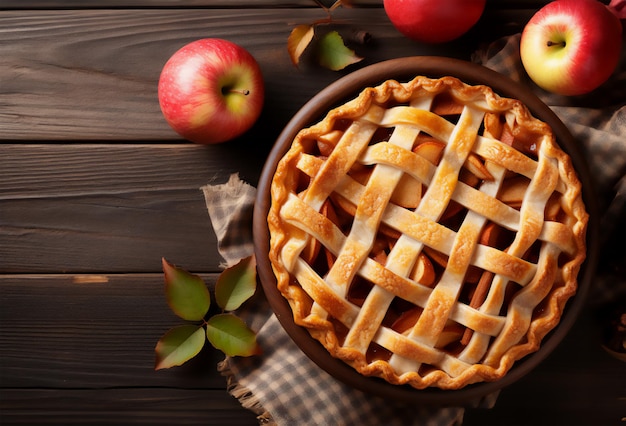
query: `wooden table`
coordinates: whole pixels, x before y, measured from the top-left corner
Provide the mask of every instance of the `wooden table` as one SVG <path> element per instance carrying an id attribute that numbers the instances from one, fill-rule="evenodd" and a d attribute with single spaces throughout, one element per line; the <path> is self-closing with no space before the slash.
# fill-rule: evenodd
<path id="1" fill-rule="evenodd" d="M 209 182 L 225 182 L 231 173 L 238 172 L 242 178 L 255 185 L 264 160 L 278 134 L 292 115 L 323 87 L 348 72 L 385 59 L 422 54 L 467 58 L 481 44 L 518 31 L 543 1 L 490 1 L 481 22 L 462 39 L 440 46 L 420 45 L 401 36 L 386 19 L 380 0 L 359 0 L 356 7 L 335 12 L 341 30 L 366 29 L 373 38 L 368 45 L 351 45 L 366 59 L 342 72 L 328 71 L 306 61 L 298 70 L 290 63 L 286 49 L 287 36 L 296 23 L 309 23 L 326 15 L 310 0 L 0 0 L 0 306 L 0 424 L 28 424 L 216 424 L 256 424 L 256 419 L 225 391 L 225 380 L 215 370 L 221 354 L 208 350 L 181 368 L 154 372 L 154 344 L 164 332 L 179 321 L 170 311 L 164 299 L 161 257 L 202 275 L 212 286 L 220 269 L 216 241 L 199 187 Z M 206 37 L 227 38 L 247 48 L 259 61 L 265 76 L 267 96 L 263 115 L 250 134 L 218 146 L 197 146 L 179 138 L 168 126 L 160 114 L 156 88 L 161 67 L 173 52 L 190 41 Z M 624 364 L 608 356 L 600 347 L 600 326 L 592 310 L 588 308 L 562 345 L 537 370 L 503 391 L 494 410 L 467 412 L 466 424 L 536 423 L 617 424 L 626 415 Z"/>

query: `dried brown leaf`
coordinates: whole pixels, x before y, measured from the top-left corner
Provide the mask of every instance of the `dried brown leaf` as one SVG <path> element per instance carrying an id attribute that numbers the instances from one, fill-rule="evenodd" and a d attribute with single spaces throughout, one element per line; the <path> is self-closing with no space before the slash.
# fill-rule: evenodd
<path id="1" fill-rule="evenodd" d="M 314 27 L 311 25 L 303 24 L 295 27 L 289 35 L 287 45 L 288 50 L 292 63 L 296 66 L 298 65 L 302 54 L 309 45 L 314 35 Z"/>

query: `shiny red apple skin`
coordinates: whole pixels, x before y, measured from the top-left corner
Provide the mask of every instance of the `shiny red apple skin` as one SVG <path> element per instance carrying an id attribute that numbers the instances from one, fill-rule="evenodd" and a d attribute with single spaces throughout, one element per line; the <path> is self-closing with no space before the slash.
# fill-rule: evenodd
<path id="1" fill-rule="evenodd" d="M 530 78 L 539 86 L 548 91 L 558 94 L 570 96 L 586 94 L 597 88 L 609 78 L 617 66 L 620 57 L 622 45 L 622 26 L 620 20 L 603 4 L 596 0 L 557 0 L 541 8 L 529 21 L 523 30 L 520 42 L 520 53 L 523 65 Z"/>
<path id="2" fill-rule="evenodd" d="M 162 69 L 158 85 L 158 96 L 161 110 L 167 122 L 180 135 L 193 142 L 201 144 L 215 144 L 231 140 L 241 135 L 251 128 L 261 114 L 264 101 L 264 82 L 260 68 L 254 57 L 244 48 L 230 41 L 217 38 L 207 38 L 194 41 L 184 46 L 172 55 Z"/>
<path id="3" fill-rule="evenodd" d="M 411 39 L 426 43 L 442 43 L 454 40 L 462 35 L 475 25 L 480 18 L 485 8 L 485 0 L 384 0 L 384 9 L 389 19 L 399 32 Z"/>

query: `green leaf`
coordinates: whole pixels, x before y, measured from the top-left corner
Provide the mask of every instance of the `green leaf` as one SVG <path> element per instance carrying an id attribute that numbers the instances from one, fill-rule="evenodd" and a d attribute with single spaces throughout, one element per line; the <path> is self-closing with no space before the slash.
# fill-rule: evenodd
<path id="1" fill-rule="evenodd" d="M 320 65 L 335 71 L 341 70 L 347 66 L 361 61 L 363 58 L 356 56 L 354 51 L 346 47 L 342 38 L 337 31 L 331 31 L 323 36 L 318 43 L 318 57 Z"/>
<path id="2" fill-rule="evenodd" d="M 182 319 L 190 321 L 197 321 L 202 320 L 208 311 L 210 306 L 210 295 L 205 283 L 199 276 L 190 273 L 169 263 L 163 257 L 162 262 L 165 279 L 165 289 L 167 302 L 174 313 Z"/>
<path id="3" fill-rule="evenodd" d="M 160 338 L 155 348 L 156 357 L 155 370 L 164 369 L 181 365 L 195 356 L 200 352 L 205 343 L 205 335 L 203 327 L 189 324 L 173 328 Z"/>
<path id="4" fill-rule="evenodd" d="M 232 311 L 237 309 L 256 292 L 256 262 L 254 256 L 249 256 L 230 268 L 224 270 L 220 275 L 216 283 L 215 292 L 216 301 L 223 310 Z"/>
<path id="5" fill-rule="evenodd" d="M 248 328 L 244 321 L 238 317 L 230 313 L 216 315 L 210 318 L 207 322 L 207 327 L 206 334 L 209 341 L 216 349 L 220 350 L 228 356 L 249 356 L 261 354 L 261 349 L 256 340 L 256 336 L 254 332 Z"/>
<path id="6" fill-rule="evenodd" d="M 290 34 L 288 38 L 287 45 L 289 55 L 293 64 L 297 66 L 301 56 L 312 40 L 314 35 L 314 27 L 311 25 L 302 24 L 295 27 Z"/>

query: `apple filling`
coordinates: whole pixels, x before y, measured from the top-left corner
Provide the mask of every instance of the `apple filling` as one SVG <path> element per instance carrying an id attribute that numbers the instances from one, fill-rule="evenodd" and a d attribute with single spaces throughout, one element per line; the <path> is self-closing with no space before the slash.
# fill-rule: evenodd
<path id="1" fill-rule="evenodd" d="M 272 186 L 272 206 L 268 220 L 272 237 L 270 256 L 282 294 L 291 302 L 295 322 L 306 327 L 334 356 L 344 360 L 364 375 L 377 375 L 393 383 L 456 389 L 474 382 L 501 378 L 516 360 L 537 349 L 540 340 L 558 321 L 565 301 L 576 292 L 576 273 L 584 256 L 584 233 L 586 214 L 568 157 L 556 147 L 549 127 L 532 117 L 519 102 L 498 97 L 485 86 L 468 86 L 450 77 L 437 80 L 418 78 L 404 85 L 391 81 L 363 93 L 358 99 L 330 112 L 324 121 L 301 132 L 277 169 Z"/>

